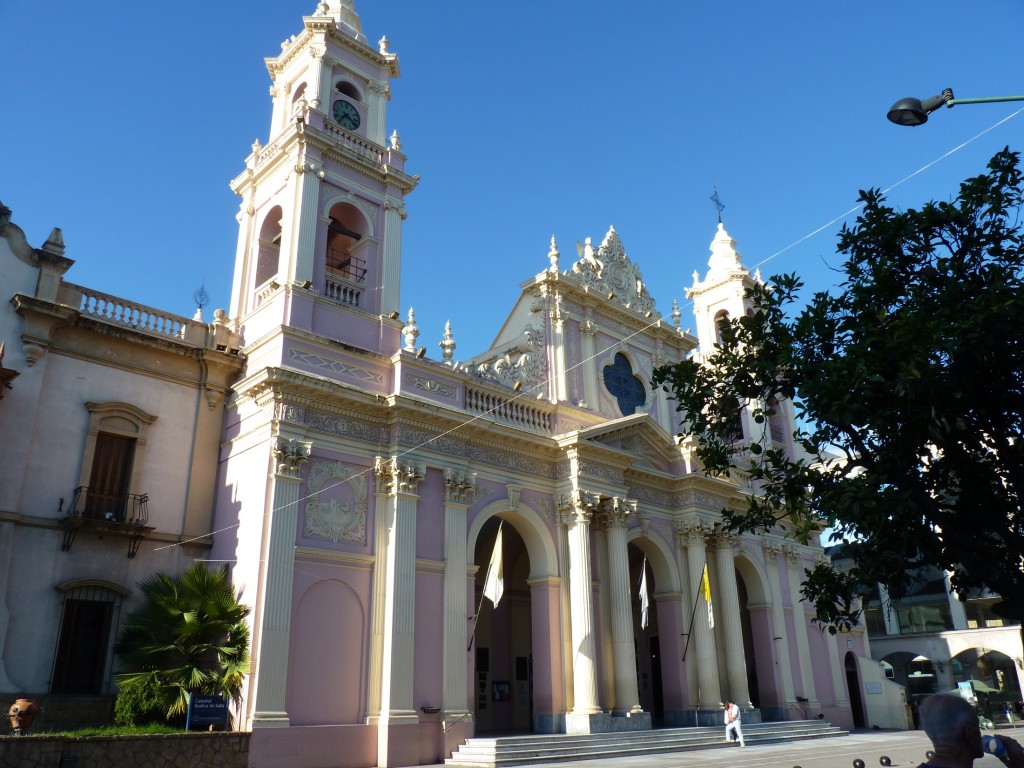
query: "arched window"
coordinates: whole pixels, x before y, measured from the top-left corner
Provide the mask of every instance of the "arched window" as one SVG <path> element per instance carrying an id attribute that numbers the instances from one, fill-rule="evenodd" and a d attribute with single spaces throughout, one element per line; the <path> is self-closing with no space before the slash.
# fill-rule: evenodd
<path id="1" fill-rule="evenodd" d="M 624 416 L 634 414 L 637 408 L 642 407 L 646 402 L 646 389 L 639 377 L 635 376 L 628 358 L 623 353 L 617 353 L 612 365 L 606 366 L 603 371 L 604 384 L 609 393 L 615 397 L 620 411 Z"/>
<path id="2" fill-rule="evenodd" d="M 353 205 L 341 203 L 332 207 L 329 215 L 330 221 L 328 227 L 325 267 L 328 273 L 341 276 L 353 282 L 362 283 L 366 276 L 366 260 L 352 253 L 365 233 L 365 222 L 360 212 Z"/>
<path id="3" fill-rule="evenodd" d="M 339 81 L 335 87 L 338 92 L 357 101 L 361 101 L 362 99 L 360 92 L 353 84 L 347 81 Z"/>
<path id="4" fill-rule="evenodd" d="M 255 285 L 260 286 L 276 276 L 279 268 L 280 244 L 281 244 L 283 212 L 281 206 L 274 206 L 264 219 L 259 235 Z"/>
<path id="5" fill-rule="evenodd" d="M 729 321 L 729 316 L 728 312 L 724 310 L 721 310 L 715 314 L 714 319 L 715 340 L 718 345 L 722 345 L 722 333 L 723 327 L 728 325 Z"/>

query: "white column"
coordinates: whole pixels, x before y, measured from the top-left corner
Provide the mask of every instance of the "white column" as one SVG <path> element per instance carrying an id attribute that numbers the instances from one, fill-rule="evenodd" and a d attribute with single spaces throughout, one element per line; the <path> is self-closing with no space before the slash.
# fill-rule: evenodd
<path id="1" fill-rule="evenodd" d="M 467 698 L 468 684 L 468 648 L 467 583 L 466 574 L 468 555 L 466 511 L 474 496 L 476 475 L 446 468 L 444 475 L 445 481 L 445 560 L 444 583 L 444 650 L 443 699 L 442 703 L 445 721 L 463 721 L 471 717 Z"/>
<path id="2" fill-rule="evenodd" d="M 702 709 L 718 709 L 722 707 L 722 699 L 715 641 L 712 630 L 708 623 L 707 606 L 701 594 L 702 575 L 707 559 L 705 537 L 709 532 L 709 526 L 699 521 L 691 521 L 680 526 L 678 532 L 681 541 L 685 543 L 689 578 L 694 600 L 698 604 L 692 624 L 688 630 L 693 635 L 691 647 L 696 646 L 695 659 L 698 676 L 698 691 L 697 708 Z M 719 601 L 712 595 L 713 608 L 717 613 Z"/>
<path id="3" fill-rule="evenodd" d="M 389 725 L 414 724 L 419 722 L 413 703 L 415 604 L 415 561 L 417 489 L 425 474 L 423 467 L 399 464 L 397 457 L 387 460 L 378 458 L 375 468 L 379 485 L 387 495 L 387 502 L 384 506 L 384 531 L 378 520 L 377 533 L 383 533 L 384 542 L 378 542 L 375 569 L 384 569 L 383 621 L 380 690 L 380 712 L 378 722 L 378 765 L 390 765 L 389 751 L 391 743 Z"/>
<path id="4" fill-rule="evenodd" d="M 729 697 L 740 705 L 749 708 L 753 706 L 749 694 L 735 567 L 735 552 L 738 539 L 735 534 L 723 531 L 714 536 L 716 563 L 721 596 L 715 603 L 716 615 L 716 624 L 721 616 L 722 632 L 725 642 L 726 666 L 729 689 Z"/>
<path id="5" fill-rule="evenodd" d="M 300 157 L 296 165 L 294 210 L 298 212 L 298 216 L 292 217 L 285 216 L 282 221 L 283 226 L 282 241 L 291 245 L 289 252 L 282 248 L 281 256 L 288 261 L 284 270 L 289 281 L 312 280 L 317 256 L 315 252 L 316 238 L 321 222 L 318 210 L 320 181 L 324 174 L 322 166 L 314 161 L 304 160 Z M 279 264 L 279 275 L 283 265 Z"/>
<path id="6" fill-rule="evenodd" d="M 573 710 L 567 717 L 574 715 L 586 716 L 601 712 L 597 698 L 597 685 L 596 646 L 593 622 L 590 535 L 590 520 L 598 501 L 595 496 L 584 492 L 575 492 L 570 502 L 572 515 L 567 527 L 570 562 L 570 585 L 572 626 Z"/>
<path id="7" fill-rule="evenodd" d="M 563 693 L 566 711 L 571 711 L 574 705 L 573 691 L 574 687 L 572 640 L 572 617 L 571 613 L 572 597 L 570 587 L 570 561 L 568 537 L 568 528 L 572 523 L 573 516 L 571 507 L 562 507 L 557 510 L 558 520 L 557 535 L 560 582 L 559 586 L 561 622 L 563 685 Z"/>
<path id="8" fill-rule="evenodd" d="M 817 697 L 809 647 L 808 633 L 809 623 L 800 591 L 800 579 L 801 575 L 800 562 L 801 558 L 799 550 L 791 545 L 784 545 L 783 549 L 787 560 L 787 569 L 795 629 L 801 681 L 804 695 L 810 708 L 820 708 L 820 703 Z"/>
<path id="9" fill-rule="evenodd" d="M 840 650 L 838 646 L 839 638 L 834 635 L 827 634 L 824 638 L 828 647 L 829 663 L 833 689 L 835 693 L 835 707 L 848 707 L 850 703 L 846 690 L 845 669 L 840 657 Z M 820 554 L 816 559 L 815 564 L 831 566 L 831 560 Z"/>
<path id="10" fill-rule="evenodd" d="M 613 642 L 615 693 L 615 712 L 620 713 L 637 713 L 642 711 L 639 702 L 629 577 L 626 531 L 628 515 L 635 511 L 635 504 L 614 497 L 605 506 L 605 517 L 607 524 L 609 568 L 609 585 Z"/>
<path id="11" fill-rule="evenodd" d="M 596 581 L 598 585 L 599 614 L 600 618 L 597 631 L 599 689 L 601 693 L 600 704 L 603 710 L 614 710 L 616 706 L 615 675 L 615 653 L 612 626 L 612 610 L 610 598 L 610 583 L 608 545 L 608 536 L 605 519 L 599 516 L 592 521 L 592 526 L 596 555 L 595 559 L 597 570 Z"/>
<path id="12" fill-rule="evenodd" d="M 779 667 L 779 672 L 784 708 L 788 709 L 796 705 L 794 690 L 788 630 L 783 609 L 778 557 L 781 552 L 780 544 L 770 541 L 763 541 L 762 545 L 765 556 L 765 564 L 769 585 L 773 628 L 774 626 L 773 648 Z"/>
<path id="13" fill-rule="evenodd" d="M 402 223 L 406 216 L 406 212 L 403 202 L 399 199 L 389 197 L 385 201 L 385 215 L 381 285 L 381 299 L 380 312 L 384 314 L 399 310 L 402 231 Z"/>
<path id="14" fill-rule="evenodd" d="M 552 332 L 552 342 L 550 346 L 550 363 L 552 374 L 552 379 L 550 391 L 550 398 L 553 403 L 564 402 L 568 400 L 568 384 L 566 368 L 567 347 L 565 336 L 565 325 L 564 316 L 559 305 L 560 297 L 557 293 L 552 292 L 549 298 L 551 305 L 550 313 Z M 556 248 L 552 242 L 552 249 Z"/>
<path id="15" fill-rule="evenodd" d="M 367 138 L 380 145 L 386 145 L 386 104 L 390 97 L 389 83 L 386 79 L 378 81 L 371 81 L 369 85 L 367 117 Z"/>
<path id="16" fill-rule="evenodd" d="M 274 463 L 272 505 L 265 515 L 269 518 L 263 543 L 263 558 L 258 596 L 260 623 L 258 650 L 252 666 L 255 672 L 252 713 L 249 728 L 290 726 L 286 703 L 293 576 L 301 466 L 309 460 L 311 444 L 298 442 L 292 439 L 278 438 L 273 451 Z"/>

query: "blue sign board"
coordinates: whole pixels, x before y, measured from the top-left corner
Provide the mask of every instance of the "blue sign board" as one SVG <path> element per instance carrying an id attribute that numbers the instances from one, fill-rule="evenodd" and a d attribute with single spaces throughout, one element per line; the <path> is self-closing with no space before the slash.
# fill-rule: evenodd
<path id="1" fill-rule="evenodd" d="M 215 695 L 190 695 L 186 724 L 186 730 L 190 730 L 194 727 L 206 728 L 212 726 L 226 727 L 229 717 L 227 700 L 223 696 Z"/>

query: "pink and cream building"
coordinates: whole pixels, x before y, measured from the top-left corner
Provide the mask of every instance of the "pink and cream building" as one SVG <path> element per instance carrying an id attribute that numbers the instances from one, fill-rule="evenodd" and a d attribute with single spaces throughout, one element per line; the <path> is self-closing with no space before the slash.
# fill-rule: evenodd
<path id="1" fill-rule="evenodd" d="M 714 235 L 706 268 L 687 290 L 697 332 L 684 331 L 680 307 L 658 307 L 615 230 L 564 255 L 554 239 L 538 248 L 535 267 L 486 352 L 459 360 L 451 327 L 428 342 L 401 301 L 402 229 L 419 177 L 386 119 L 390 81 L 399 75 L 399 59 L 385 39 L 371 45 L 350 0 L 323 1 L 267 65 L 272 80 L 270 129 L 265 143 L 257 142 L 232 186 L 241 199 L 231 307 L 208 326 L 176 333 L 159 351 L 194 340 L 178 357 L 208 356 L 219 378 L 209 383 L 179 375 L 177 385 L 197 397 L 204 464 L 163 476 L 147 464 L 154 483 L 202 486 L 142 536 L 190 542 L 149 565 L 182 568 L 197 546 L 210 562 L 228 566 L 244 601 L 253 607 L 253 665 L 237 720 L 252 734 L 251 762 L 260 766 L 433 764 L 474 732 L 595 732 L 718 723 L 724 697 L 748 709 L 747 720 L 823 718 L 844 727 L 893 724 L 892 689 L 870 656 L 864 631 L 834 637 L 811 625 L 812 608 L 799 600 L 800 581 L 824 552 L 777 534 L 736 536 L 721 529 L 720 509 L 745 507 L 745 480 L 705 477 L 666 393 L 649 387 L 654 368 L 682 360 L 714 345 L 717 319 L 745 313 L 744 288 L 754 280 L 721 223 Z M 792 451 L 792 409 L 784 403 L 770 423 L 760 425 L 741 413 L 745 439 L 767 430 L 772 443 Z M 155 405 L 128 385 L 106 399 L 152 435 Z M 4 315 L 4 341 L 21 345 L 42 310 L 25 297 Z M 497 606 L 480 598 L 499 525 L 503 542 L 503 595 Z M 0 521 L 0 544 L 20 534 L 21 495 Z M 59 577 L 70 584 L 91 565 L 68 558 Z M 44 690 L 47 678 L 41 664 L 37 674 L 16 682 L 21 690 Z M 203 431 L 209 412 L 224 423 L 219 446 Z M 96 410 L 82 403 L 76 429 L 86 437 Z M 0 400 L 3 430 L 26 420 Z M 644 570 L 651 606 L 643 623 L 639 582 Z M 711 612 L 699 589 L 706 566 L 710 577 Z M 123 572 L 114 585 L 130 592 L 136 573 Z M 8 646 L 21 653 L 26 641 L 8 633 Z M 52 291 L 38 298 L 59 306 L 62 294 Z M 205 498 L 206 517 L 188 505 Z"/>

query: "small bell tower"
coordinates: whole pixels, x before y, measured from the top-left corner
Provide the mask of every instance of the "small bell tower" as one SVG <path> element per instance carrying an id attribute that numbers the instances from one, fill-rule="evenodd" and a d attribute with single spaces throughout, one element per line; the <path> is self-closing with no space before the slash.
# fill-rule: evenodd
<path id="1" fill-rule="evenodd" d="M 705 278 L 702 282 L 697 271 L 693 275 L 693 284 L 687 291 L 687 296 L 693 303 L 700 353 L 707 355 L 719 340 L 718 324 L 724 319 L 740 317 L 746 314 L 751 305 L 745 297 L 745 290 L 761 279 L 759 273 L 754 276 L 743 266 L 740 253 L 736 250 L 736 242 L 719 222 L 716 234 L 710 245 L 709 269 Z"/>
<path id="2" fill-rule="evenodd" d="M 386 336 L 397 336 L 399 323 L 385 335 L 380 332 L 381 315 L 387 317 L 399 309 L 402 223 L 405 217 L 404 197 L 418 181 L 404 172 L 405 159 L 397 132 L 386 135 L 386 112 L 391 80 L 399 76 L 398 56 L 390 51 L 385 37 L 374 47 L 367 42 L 352 0 L 323 0 L 312 15 L 303 18 L 303 30 L 282 42 L 279 55 L 265 59 L 271 79 L 272 115 L 267 143 L 255 141 L 244 171 L 230 185 L 242 199 L 230 315 L 239 318 L 247 342 L 263 337 L 278 325 L 290 326 L 319 335 L 341 339 L 376 352 Z"/>

